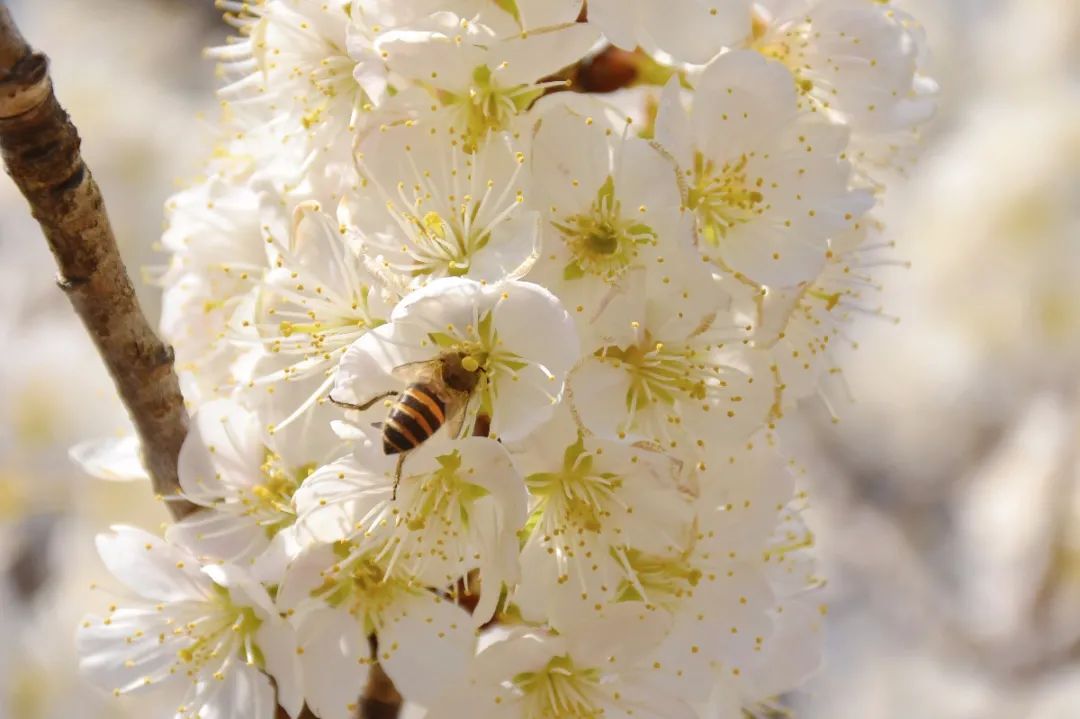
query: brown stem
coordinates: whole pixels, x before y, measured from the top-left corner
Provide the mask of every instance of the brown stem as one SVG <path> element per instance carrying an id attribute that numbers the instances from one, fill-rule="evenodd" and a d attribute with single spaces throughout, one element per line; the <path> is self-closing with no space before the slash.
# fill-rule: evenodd
<path id="1" fill-rule="evenodd" d="M 145 464 L 157 494 L 168 499 L 167 506 L 175 519 L 181 519 L 199 508 L 179 497 L 178 454 L 187 432 L 188 418 L 173 364 L 173 351 L 153 331 L 140 307 L 118 249 L 99 189 L 81 156 L 79 134 L 54 95 L 45 55 L 33 51 L 19 32 L 8 9 L 0 3 L 0 147 L 7 170 L 23 194 L 40 225 L 59 268 L 58 285 L 65 292 L 101 354 L 139 434 Z M 398 715 L 402 699 L 377 663 L 360 702 L 362 719 L 390 719 Z M 313 714 L 305 707 L 299 719 L 313 719 Z"/>
<path id="2" fill-rule="evenodd" d="M 118 251 L 99 188 L 81 157 L 79 134 L 54 95 L 45 55 L 33 51 L 22 37 L 7 8 L 0 5 L 0 147 L 8 173 L 22 192 L 40 225 L 59 268 L 58 285 L 65 292 L 101 354 L 140 437 L 144 461 L 158 495 L 169 498 L 168 508 L 176 519 L 195 511 L 195 506 L 178 498 L 177 457 L 187 430 L 187 416 L 173 364 L 173 351 L 158 338 L 143 314 Z"/>
<path id="3" fill-rule="evenodd" d="M 359 711 L 359 719 L 397 719 L 401 711 L 403 699 L 390 678 L 386 674 L 379 663 L 375 663 L 369 676 L 367 685 L 360 700 Z"/>

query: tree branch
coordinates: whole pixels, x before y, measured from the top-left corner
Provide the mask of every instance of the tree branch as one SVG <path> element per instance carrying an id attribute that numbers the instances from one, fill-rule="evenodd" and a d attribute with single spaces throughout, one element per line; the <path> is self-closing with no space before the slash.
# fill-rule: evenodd
<path id="1" fill-rule="evenodd" d="M 7 170 L 26 199 L 40 225 L 59 268 L 58 285 L 66 293 L 105 362 L 139 435 L 145 464 L 157 494 L 168 499 L 167 506 L 175 519 L 181 519 L 199 508 L 179 497 L 178 456 L 189 422 L 173 364 L 173 351 L 157 336 L 143 314 L 119 252 L 99 188 L 81 157 L 79 134 L 54 95 L 46 56 L 33 51 L 20 33 L 5 5 L 0 4 L 0 147 Z M 377 663 L 359 704 L 363 719 L 390 719 L 399 715 L 402 699 Z M 299 719 L 313 719 L 313 714 L 305 707 Z"/>
<path id="2" fill-rule="evenodd" d="M 173 364 L 173 351 L 157 337 L 140 308 L 133 287 L 121 259 L 99 189 L 81 156 L 79 135 L 53 93 L 46 56 L 33 51 L 21 35 L 6 7 L 0 4 L 0 147 L 7 170 L 27 201 L 44 234 L 59 267 L 58 285 L 67 295 L 102 356 L 136 428 L 143 450 L 143 459 L 158 495 L 168 498 L 167 506 L 175 519 L 194 512 L 196 507 L 178 497 L 177 459 L 187 428 L 187 416 Z"/>

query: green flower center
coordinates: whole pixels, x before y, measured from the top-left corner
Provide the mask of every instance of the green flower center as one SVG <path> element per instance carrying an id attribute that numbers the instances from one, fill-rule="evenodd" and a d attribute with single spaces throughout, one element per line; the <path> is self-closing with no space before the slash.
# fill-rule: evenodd
<path id="1" fill-rule="evenodd" d="M 572 256 L 572 260 L 564 269 L 564 279 L 570 280 L 592 275 L 610 281 L 617 279 L 630 267 L 639 254 L 641 245 L 656 244 L 658 238 L 652 228 L 634 218 L 628 218 L 624 216 L 621 202 L 615 196 L 613 177 L 609 176 L 597 192 L 597 196 L 587 212 L 568 217 L 553 224 L 561 235 Z"/>
<path id="2" fill-rule="evenodd" d="M 487 490 L 466 480 L 462 471 L 462 462 L 460 452 L 455 450 L 449 454 L 437 457 L 440 469 L 419 479 L 418 486 L 404 514 L 404 523 L 410 531 L 419 532 L 432 525 L 436 532 L 441 532 L 447 527 L 468 529 L 471 521 L 470 513 L 473 502 L 488 494 Z M 475 470 L 470 468 L 467 472 L 471 475 Z"/>
<path id="3" fill-rule="evenodd" d="M 617 361 L 632 377 L 625 400 L 631 413 L 657 404 L 672 405 L 679 399 L 704 400 L 708 397 L 710 389 L 710 377 L 715 374 L 715 369 L 699 360 L 699 350 L 693 347 L 673 346 L 654 341 L 647 334 L 642 344 L 624 348 L 608 347 L 600 350 L 595 354 L 602 359 Z"/>
<path id="4" fill-rule="evenodd" d="M 411 235 L 410 239 L 415 247 L 413 267 L 408 269 L 413 277 L 438 273 L 456 277 L 467 274 L 471 266 L 471 257 L 488 245 L 491 237 L 490 231 L 475 224 L 481 204 L 473 202 L 473 198 L 468 195 L 462 198 L 455 215 L 446 217 L 432 210 L 421 216 L 408 211 L 398 214 Z"/>
<path id="5" fill-rule="evenodd" d="M 260 668 L 264 666 L 264 657 L 254 642 L 254 636 L 262 622 L 251 607 L 234 605 L 228 589 L 214 584 L 213 607 L 210 619 L 177 627 L 174 631 L 186 634 L 194 641 L 177 652 L 178 662 L 177 670 L 194 677 L 206 666 L 220 663 L 224 660 L 223 652 L 239 645 L 247 662 Z"/>
<path id="6" fill-rule="evenodd" d="M 438 94 L 444 105 L 454 108 L 460 123 L 465 150 L 473 154 L 489 133 L 508 129 L 513 118 L 526 109 L 543 94 L 543 86 L 526 85 L 500 86 L 489 67 L 484 65 L 474 69 L 472 85 L 463 94 L 442 92 Z"/>
<path id="7" fill-rule="evenodd" d="M 619 601 L 644 601 L 673 611 L 680 601 L 692 596 L 694 589 L 699 583 L 703 575 L 699 569 L 690 566 L 685 555 L 669 558 L 649 555 L 635 549 L 629 548 L 616 557 L 624 567 L 628 576 L 620 584 L 618 595 Z"/>
<path id="8" fill-rule="evenodd" d="M 769 207 L 761 190 L 765 182 L 760 177 L 751 183 L 746 171 L 750 156 L 745 154 L 735 163 L 726 162 L 718 168 L 712 160 L 708 160 L 700 153 L 696 153 L 692 175 L 692 184 L 688 192 L 687 207 L 697 214 L 700 229 L 703 240 L 713 247 L 718 246 L 733 229 L 754 219 L 764 213 Z"/>
<path id="9" fill-rule="evenodd" d="M 295 521 L 295 511 L 292 500 L 294 494 L 301 484 L 316 468 L 315 463 L 309 463 L 293 470 L 286 469 L 280 456 L 268 449 L 264 449 L 264 460 L 261 466 L 262 483 L 251 488 L 250 493 L 242 497 L 241 501 L 245 508 L 245 515 L 258 517 L 268 537 L 272 537 Z"/>
<path id="10" fill-rule="evenodd" d="M 324 583 L 310 593 L 312 597 L 322 600 L 332 607 L 345 607 L 361 624 L 367 634 L 376 633 L 383 623 L 383 617 L 388 610 L 402 600 L 403 595 L 420 591 L 411 585 L 407 578 L 390 572 L 370 553 L 353 554 L 351 545 L 339 542 L 335 547 L 335 551 L 343 560 L 323 573 Z"/>
<path id="11" fill-rule="evenodd" d="M 622 484 L 621 478 L 616 474 L 598 471 L 595 467 L 595 457 L 585 449 L 583 435 L 579 433 L 577 441 L 566 449 L 562 469 L 551 473 L 537 473 L 525 478 L 531 494 L 538 499 L 527 526 L 527 531 L 534 531 L 538 529 L 548 536 L 559 536 L 565 534 L 568 527 L 595 533 L 602 531 L 605 519 L 611 516 L 610 507 L 615 504 L 614 494 Z"/>
<path id="12" fill-rule="evenodd" d="M 522 694 L 525 719 L 597 719 L 605 714 L 603 708 L 598 706 L 594 696 L 598 693 L 601 677 L 599 669 L 578 667 L 569 656 L 553 657 L 544 668 L 535 672 L 526 672 L 519 674 L 512 679 L 513 686 Z"/>

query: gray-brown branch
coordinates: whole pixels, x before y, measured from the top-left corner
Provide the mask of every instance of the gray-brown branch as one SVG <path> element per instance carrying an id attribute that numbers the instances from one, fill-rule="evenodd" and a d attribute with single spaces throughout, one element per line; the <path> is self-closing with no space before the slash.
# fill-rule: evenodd
<path id="1" fill-rule="evenodd" d="M 65 292 L 101 354 L 137 430 L 143 450 L 143 459 L 158 494 L 169 499 L 167 506 L 176 519 L 189 514 L 196 506 L 178 499 L 177 457 L 187 430 L 187 416 L 173 364 L 173 351 L 157 337 L 141 310 L 131 282 L 119 254 L 99 188 L 80 155 L 80 136 L 54 95 L 46 56 L 31 49 L 19 32 L 7 8 L 0 5 L 0 146 L 7 171 L 23 194 L 41 227 L 59 268 L 58 285 Z"/>
<path id="2" fill-rule="evenodd" d="M 66 293 L 105 362 L 139 435 L 145 464 L 157 494 L 168 499 L 167 506 L 176 520 L 199 508 L 178 497 L 177 457 L 187 432 L 188 418 L 173 364 L 173 351 L 155 334 L 140 307 L 118 249 L 99 189 L 81 156 L 79 134 L 54 95 L 46 56 L 33 50 L 23 38 L 6 7 L 0 3 L 0 146 L 6 168 L 25 198 L 40 225 L 59 268 L 58 285 Z M 400 711 L 402 699 L 377 663 L 359 704 L 361 719 L 394 719 Z M 300 719 L 310 719 L 313 715 L 305 708 Z"/>

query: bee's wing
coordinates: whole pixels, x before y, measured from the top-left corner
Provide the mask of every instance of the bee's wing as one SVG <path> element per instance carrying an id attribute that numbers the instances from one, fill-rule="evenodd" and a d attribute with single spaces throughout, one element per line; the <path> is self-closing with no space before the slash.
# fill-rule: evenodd
<path id="1" fill-rule="evenodd" d="M 391 373 L 395 378 L 407 384 L 430 381 L 434 378 L 435 372 L 435 364 L 430 360 L 413 362 L 400 365 L 394 368 Z"/>
<path id="2" fill-rule="evenodd" d="M 450 391 L 443 396 L 446 407 L 446 425 L 448 434 L 451 438 L 458 439 L 469 415 L 470 394 Z"/>

